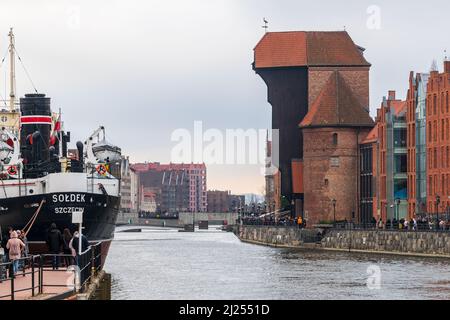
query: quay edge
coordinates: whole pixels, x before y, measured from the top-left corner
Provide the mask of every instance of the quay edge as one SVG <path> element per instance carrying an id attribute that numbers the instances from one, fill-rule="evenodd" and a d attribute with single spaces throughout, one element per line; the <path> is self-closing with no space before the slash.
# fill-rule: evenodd
<path id="1" fill-rule="evenodd" d="M 243 242 L 259 245 L 281 248 L 303 249 L 327 251 L 333 251 L 376 254 L 395 255 L 413 257 L 442 258 L 450 259 L 450 233 L 440 232 L 387 231 L 383 230 L 329 230 L 320 241 L 313 241 L 311 237 L 305 236 L 305 232 L 309 235 L 317 233 L 317 230 L 301 230 L 294 227 L 250 226 L 239 226 L 235 232 L 236 236 Z"/>

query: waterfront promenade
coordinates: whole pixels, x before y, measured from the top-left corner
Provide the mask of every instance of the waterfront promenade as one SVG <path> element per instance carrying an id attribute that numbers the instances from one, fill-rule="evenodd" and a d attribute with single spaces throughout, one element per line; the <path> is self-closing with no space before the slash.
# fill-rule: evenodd
<path id="1" fill-rule="evenodd" d="M 68 271 L 64 268 L 62 268 L 57 271 L 47 270 L 43 271 L 42 289 L 42 293 L 39 295 L 38 272 L 36 268 L 34 279 L 31 274 L 31 269 L 27 269 L 25 277 L 20 271 L 16 276 L 14 280 L 14 300 L 43 299 L 50 299 L 53 297 L 69 292 L 73 292 L 74 275 L 72 271 Z M 12 279 L 4 280 L 0 283 L 0 296 L 0 300 L 11 300 L 12 285 L 11 287 Z M 35 294 L 33 298 L 32 286 Z"/>

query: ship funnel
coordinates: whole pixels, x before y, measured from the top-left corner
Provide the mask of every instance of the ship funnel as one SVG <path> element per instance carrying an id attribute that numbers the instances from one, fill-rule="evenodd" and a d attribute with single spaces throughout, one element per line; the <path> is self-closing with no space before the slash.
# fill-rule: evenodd
<path id="1" fill-rule="evenodd" d="M 32 159 L 32 163 L 38 163 L 40 162 L 39 159 L 42 152 L 41 152 L 43 148 L 41 138 L 42 137 L 40 132 L 38 131 L 37 131 L 32 134 L 32 153 L 31 151 Z"/>
<path id="2" fill-rule="evenodd" d="M 25 97 L 20 99 L 20 106 L 21 116 L 20 121 L 21 133 L 20 131 L 21 142 L 20 140 L 22 154 L 26 157 L 26 164 L 35 164 L 42 162 L 49 161 L 50 156 L 49 149 L 50 134 L 52 122 L 50 104 L 50 98 L 46 97 L 45 94 L 26 94 Z M 33 138 L 32 145 L 33 146 L 27 145 L 26 140 L 31 134 Z M 39 132 L 39 136 L 34 137 L 36 132 Z M 37 143 L 40 146 L 36 146 Z"/>

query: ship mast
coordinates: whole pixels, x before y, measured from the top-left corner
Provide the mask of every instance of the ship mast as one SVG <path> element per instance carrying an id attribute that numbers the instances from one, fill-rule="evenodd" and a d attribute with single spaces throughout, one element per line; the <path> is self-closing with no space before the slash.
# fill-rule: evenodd
<path id="1" fill-rule="evenodd" d="M 9 37 L 10 42 L 9 46 L 10 62 L 10 102 L 9 100 L 10 107 L 10 111 L 15 111 L 15 100 L 16 96 L 15 95 L 16 84 L 15 73 L 15 48 L 14 39 L 13 28 L 10 28 L 10 31 L 8 35 Z"/>

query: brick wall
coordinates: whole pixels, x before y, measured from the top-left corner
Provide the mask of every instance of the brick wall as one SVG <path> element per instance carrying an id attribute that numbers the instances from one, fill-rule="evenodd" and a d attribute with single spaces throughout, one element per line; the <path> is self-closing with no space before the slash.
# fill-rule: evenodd
<path id="1" fill-rule="evenodd" d="M 359 182 L 358 165 L 359 144 L 368 133 L 369 129 L 364 129 L 359 132 L 354 128 L 309 128 L 303 130 L 304 138 L 304 180 L 305 202 L 305 215 L 309 226 L 324 221 L 334 221 L 334 215 L 332 199 L 336 199 L 336 220 L 352 220 L 352 212 L 357 220 L 359 204 L 358 195 L 358 186 Z M 337 145 L 333 144 L 333 134 L 337 134 Z"/>

